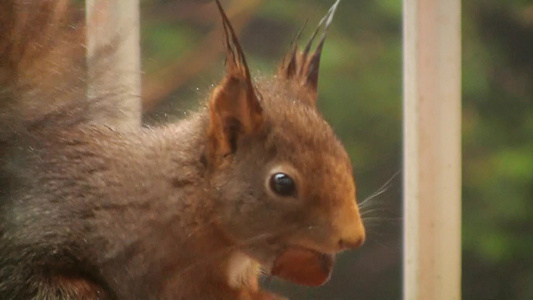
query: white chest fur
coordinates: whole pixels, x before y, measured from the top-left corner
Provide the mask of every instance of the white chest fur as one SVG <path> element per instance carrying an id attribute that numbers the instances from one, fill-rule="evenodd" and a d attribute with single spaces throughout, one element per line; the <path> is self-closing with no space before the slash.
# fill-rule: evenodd
<path id="1" fill-rule="evenodd" d="M 228 278 L 228 283 L 230 287 L 236 288 L 240 288 L 244 286 L 254 286 L 257 284 L 256 280 L 259 270 L 259 264 L 248 256 L 241 252 L 235 252 L 230 258 L 228 264 L 227 270 Z"/>

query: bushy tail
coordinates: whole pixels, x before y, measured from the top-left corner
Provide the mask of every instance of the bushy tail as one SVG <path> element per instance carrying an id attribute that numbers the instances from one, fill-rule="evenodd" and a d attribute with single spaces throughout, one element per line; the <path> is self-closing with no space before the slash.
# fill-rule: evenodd
<path id="1" fill-rule="evenodd" d="M 87 103 L 85 94 L 87 81 L 85 69 L 84 32 L 80 22 L 81 10 L 76 10 L 65 0 L 22 1 L 18 0 L 1 0 L 0 5 L 0 55 L 0 141 L 7 141 L 15 134 L 53 123 L 57 125 L 63 122 L 78 122 L 83 116 L 80 112 Z"/>
<path id="2" fill-rule="evenodd" d="M 0 146 L 15 140 L 14 136 L 18 136 L 45 128 L 59 129 L 63 127 L 102 119 L 102 115 L 120 114 L 120 101 L 130 96 L 128 87 L 109 84 L 105 86 L 105 90 L 99 90 L 88 97 L 88 83 L 100 80 L 109 80 L 109 76 L 105 76 L 116 49 L 121 43 L 121 34 L 117 31 L 116 38 L 110 39 L 110 43 L 100 49 L 95 49 L 91 59 L 91 69 L 88 73 L 86 54 L 86 40 L 85 13 L 82 2 L 70 0 L 43 0 L 37 1 L 15 0 L 0 0 Z"/>

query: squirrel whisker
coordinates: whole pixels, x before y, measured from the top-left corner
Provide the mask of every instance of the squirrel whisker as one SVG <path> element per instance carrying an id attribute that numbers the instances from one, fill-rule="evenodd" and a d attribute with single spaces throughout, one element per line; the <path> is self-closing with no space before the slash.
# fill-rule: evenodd
<path id="1" fill-rule="evenodd" d="M 358 204 L 359 208 L 362 209 L 367 206 L 370 201 L 386 192 L 390 189 L 392 181 L 400 174 L 401 170 L 398 170 L 375 192 L 366 198 Z"/>

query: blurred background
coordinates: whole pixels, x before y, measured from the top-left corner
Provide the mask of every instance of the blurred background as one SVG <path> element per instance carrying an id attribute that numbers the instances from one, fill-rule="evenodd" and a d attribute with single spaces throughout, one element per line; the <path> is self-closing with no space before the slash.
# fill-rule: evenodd
<path id="1" fill-rule="evenodd" d="M 529 0 L 463 0 L 463 237 L 463 299 L 533 299 L 533 3 Z M 401 173 L 402 136 L 402 0 L 346 0 L 341 2 L 323 51 L 319 83 L 319 107 L 346 147 L 353 162 L 359 201 L 369 199 L 363 213 L 368 233 L 368 240 L 362 249 L 341 254 L 331 281 L 319 288 L 303 288 L 268 278 L 262 283 L 269 289 L 279 291 L 293 299 L 401 299 L 402 226 Z M 181 118 L 207 96 L 223 75 L 223 49 L 220 18 L 213 2 L 206 0 L 143 0 L 141 12 L 144 104 L 147 123 L 161 123 Z M 304 43 L 334 0 L 227 0 L 222 2 L 238 33 L 253 75 L 259 76 L 272 74 L 290 46 L 291 41 L 308 18 L 309 22 L 299 44 Z"/>

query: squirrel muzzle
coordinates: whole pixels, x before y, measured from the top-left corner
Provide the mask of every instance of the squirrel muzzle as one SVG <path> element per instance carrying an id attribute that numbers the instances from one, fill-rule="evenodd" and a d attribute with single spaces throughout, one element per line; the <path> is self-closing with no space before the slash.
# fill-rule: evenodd
<path id="1" fill-rule="evenodd" d="M 335 253 L 348 249 L 357 248 L 363 244 L 366 236 L 364 227 L 355 201 L 346 202 L 349 207 L 340 208 L 326 240 L 320 245 L 316 245 L 304 243 L 297 246 L 290 246 L 284 249 L 275 259 L 270 273 L 275 276 L 297 284 L 309 286 L 320 286 L 328 281 L 333 270 L 335 259 Z"/>

